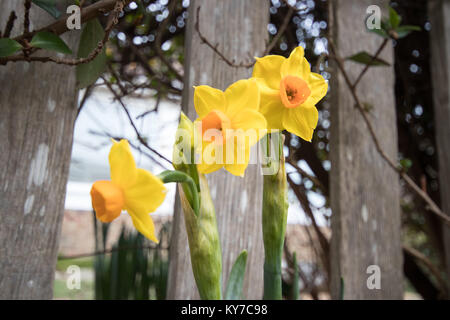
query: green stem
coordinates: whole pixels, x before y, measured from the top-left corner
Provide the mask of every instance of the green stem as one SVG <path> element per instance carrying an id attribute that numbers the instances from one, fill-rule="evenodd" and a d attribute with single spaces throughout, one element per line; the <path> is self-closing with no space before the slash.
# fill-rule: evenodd
<path id="1" fill-rule="evenodd" d="M 281 270 L 278 269 L 281 268 L 281 265 L 277 266 L 278 265 L 272 265 L 265 260 L 264 267 L 264 300 L 282 300 L 282 283 Z"/>
<path id="2" fill-rule="evenodd" d="M 275 174 L 269 175 L 264 175 L 263 182 L 263 210 L 262 214 L 263 236 L 265 256 L 264 269 L 264 299 L 269 300 L 278 300 L 282 299 L 282 285 L 281 270 L 284 241 L 286 229 L 288 205 L 287 198 L 287 185 L 285 169 L 285 160 L 283 154 L 283 140 L 281 136 L 275 149 L 278 156 L 276 160 L 268 164 L 268 168 L 272 166 L 277 169 Z M 263 141 L 270 148 L 271 137 L 269 133 Z"/>
<path id="3" fill-rule="evenodd" d="M 175 170 L 166 170 L 157 176 L 165 183 L 183 183 L 183 188 L 185 192 L 189 202 L 196 216 L 198 216 L 200 206 L 200 202 L 197 185 L 193 179 L 187 174 L 183 172 Z M 185 185 L 188 188 L 184 188 Z"/>

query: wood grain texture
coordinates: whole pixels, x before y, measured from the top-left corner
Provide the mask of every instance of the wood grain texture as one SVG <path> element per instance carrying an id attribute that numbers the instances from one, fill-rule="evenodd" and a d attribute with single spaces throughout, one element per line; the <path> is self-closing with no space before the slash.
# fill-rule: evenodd
<path id="1" fill-rule="evenodd" d="M 65 198 L 65 192 L 71 153 L 73 129 L 76 111 L 75 69 L 53 64 L 29 63 L 11 63 L 0 68 L 0 167 L 0 299 L 51 299 L 53 295 L 53 283 L 61 224 Z M 16 36 L 22 31 L 23 21 L 23 1 L 5 0 L 0 2 L 0 28 L 3 29 L 11 9 L 16 11 L 18 18 L 12 36 Z M 33 5 L 31 12 L 32 30 L 47 24 L 53 19 L 45 12 Z M 79 32 L 72 32 L 63 38 L 73 47 Z"/>
<path id="2" fill-rule="evenodd" d="M 331 268 L 331 292 L 334 299 L 340 298 L 340 276 L 344 278 L 344 299 L 401 299 L 403 295 L 403 286 L 399 190 L 399 177 L 384 161 L 377 152 L 361 116 L 354 106 L 355 103 L 341 73 L 335 68 L 331 85 L 333 100 L 332 106 L 331 151 L 331 201 L 332 213 Z M 397 158 L 397 136 L 394 91 L 394 73 L 392 67 L 370 68 L 359 85 L 357 91 L 362 101 L 373 106 L 369 113 L 370 120 L 373 124 L 382 147 L 393 160 Z M 383 39 L 366 31 L 365 20 L 367 7 L 374 4 L 383 9 L 387 7 L 389 1 L 359 0 L 339 0 L 332 2 L 332 28 L 334 40 L 342 57 L 347 57 L 361 51 L 376 52 Z M 365 272 L 370 265 L 378 265 L 381 271 L 381 289 L 368 290 L 367 280 L 370 275 Z M 363 66 L 352 62 L 346 62 L 345 66 L 352 80 L 356 79 Z M 379 57 L 393 63 L 393 51 L 389 44 Z"/>
<path id="3" fill-rule="evenodd" d="M 186 46 L 185 89 L 183 93 L 183 109 L 192 121 L 197 118 L 193 104 L 193 86 L 206 84 L 223 90 L 237 80 L 251 76 L 251 69 L 231 67 L 201 41 L 194 27 L 197 7 L 201 6 L 200 17 L 200 27 L 202 34 L 213 43 L 219 44 L 218 48 L 226 57 L 239 63 L 248 60 L 254 56 L 259 56 L 263 53 L 268 36 L 267 27 L 269 16 L 269 2 L 264 0 L 230 0 L 226 1 L 214 0 L 193 0 L 190 6 L 186 37 Z M 263 281 L 263 252 L 261 222 L 262 188 L 262 178 L 257 165 L 253 164 L 247 170 L 244 178 L 235 177 L 223 170 L 207 176 L 215 205 L 223 256 L 223 287 L 225 287 L 228 275 L 235 260 L 243 249 L 248 249 L 247 271 L 245 278 L 243 295 L 250 299 L 262 299 Z M 192 274 L 184 222 L 178 201 L 176 205 L 171 248 L 168 299 L 199 299 Z"/>
<path id="4" fill-rule="evenodd" d="M 446 214 L 450 214 L 450 108 L 450 99 L 449 95 L 450 89 L 450 22 L 448 18 L 450 15 L 450 1 L 437 0 L 429 1 L 429 14 L 432 25 L 432 32 L 430 32 L 431 43 L 433 100 L 434 106 L 436 130 L 436 141 L 439 163 L 439 176 L 441 200 L 441 207 Z M 443 225 L 443 233 L 447 273 L 449 281 L 448 286 L 450 293 L 450 230 L 447 226 Z"/>

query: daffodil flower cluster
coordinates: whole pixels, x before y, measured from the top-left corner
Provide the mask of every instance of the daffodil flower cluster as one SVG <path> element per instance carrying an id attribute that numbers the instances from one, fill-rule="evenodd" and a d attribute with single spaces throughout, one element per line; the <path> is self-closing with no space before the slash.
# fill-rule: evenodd
<path id="1" fill-rule="evenodd" d="M 261 58 L 257 58 L 251 79 L 240 80 L 232 84 L 224 91 L 204 85 L 195 87 L 194 96 L 194 105 L 199 117 L 196 121 L 200 126 L 202 160 L 198 166 L 199 171 L 206 174 L 216 171 L 223 167 L 232 174 L 238 176 L 243 176 L 249 162 L 250 148 L 269 131 L 276 129 L 289 131 L 307 141 L 311 140 L 318 121 L 318 112 L 315 106 L 326 94 L 328 87 L 327 83 L 321 75 L 311 72 L 309 63 L 304 56 L 304 51 L 303 47 L 297 47 L 288 58 L 276 55 L 269 55 Z"/>
<path id="2" fill-rule="evenodd" d="M 222 299 L 222 267 L 220 243 L 214 208 L 205 175 L 223 168 L 235 176 L 243 176 L 249 163 L 250 149 L 262 138 L 275 130 L 286 130 L 310 142 L 318 121 L 318 112 L 315 106 L 325 95 L 328 88 L 327 83 L 321 75 L 311 72 L 302 47 L 297 47 L 288 58 L 274 55 L 257 58 L 251 78 L 240 80 L 232 84 L 224 91 L 205 85 L 195 86 L 194 105 L 199 118 L 193 123 L 182 113 L 177 136 L 182 131 L 188 134 L 182 139 L 177 139 L 174 147 L 174 163 L 175 171 L 166 171 L 157 176 L 137 167 L 126 140 L 114 141 L 109 156 L 111 180 L 95 182 L 91 190 L 92 204 L 98 219 L 106 224 L 117 218 L 124 210 L 128 212 L 136 229 L 151 241 L 158 242 L 153 221 L 150 216 L 163 202 L 166 192 L 165 183 L 177 182 L 183 187 L 179 189 L 189 243 L 193 271 L 201 299 Z M 264 269 L 265 297 L 275 299 L 281 297 L 281 260 L 287 213 L 287 190 L 283 158 L 278 164 L 277 171 L 264 179 L 263 235 L 266 256 Z M 192 156 L 200 148 L 201 157 L 198 163 Z M 283 143 L 281 138 L 276 148 L 281 155 Z M 265 139 L 266 147 L 271 141 Z M 194 136 L 200 136 L 200 143 Z M 182 159 L 180 164 L 175 159 Z"/>

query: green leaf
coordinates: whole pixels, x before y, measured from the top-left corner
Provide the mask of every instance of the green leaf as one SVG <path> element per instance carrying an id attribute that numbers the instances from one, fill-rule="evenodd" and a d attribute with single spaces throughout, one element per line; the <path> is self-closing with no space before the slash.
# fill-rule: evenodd
<path id="1" fill-rule="evenodd" d="M 364 51 L 363 51 L 351 56 L 345 59 L 349 60 L 362 64 L 373 66 L 388 66 L 391 65 L 387 62 L 383 60 L 378 58 L 374 59 L 374 57 L 368 53 Z"/>
<path id="2" fill-rule="evenodd" d="M 32 0 L 33 3 L 41 8 L 47 12 L 51 15 L 56 19 L 58 19 L 61 15 L 60 11 L 57 9 L 56 4 L 56 0 Z"/>
<path id="3" fill-rule="evenodd" d="M 12 39 L 6 38 L 0 38 L 0 57 L 5 57 L 9 56 L 13 54 L 22 48 L 22 46 L 16 41 Z"/>
<path id="4" fill-rule="evenodd" d="M 105 47 L 102 52 L 92 61 L 88 63 L 77 65 L 76 69 L 77 81 L 77 86 L 79 89 L 84 88 L 94 83 L 104 72 L 106 68 L 107 56 L 106 58 Z M 86 23 L 81 34 L 78 51 L 78 58 L 85 58 L 97 48 L 99 42 L 103 40 L 105 32 L 98 19 L 94 19 Z"/>
<path id="5" fill-rule="evenodd" d="M 407 25 L 402 25 L 396 29 L 396 32 L 398 36 L 398 39 L 404 38 L 412 32 L 415 31 L 421 31 L 421 29 L 419 26 Z"/>
<path id="6" fill-rule="evenodd" d="M 298 300 L 299 296 L 299 273 L 296 255 L 296 252 L 294 252 L 293 257 L 294 274 L 292 288 L 292 299 L 294 300 Z"/>
<path id="7" fill-rule="evenodd" d="M 36 48 L 46 49 L 47 50 L 54 51 L 66 54 L 71 54 L 72 52 L 63 40 L 57 35 L 53 33 L 46 31 L 41 31 L 34 35 L 30 43 L 30 45 Z"/>
<path id="8" fill-rule="evenodd" d="M 243 250 L 238 257 L 235 262 L 230 273 L 228 281 L 226 288 L 224 300 L 237 300 L 241 299 L 242 295 L 244 278 L 246 267 L 247 258 L 248 254 L 246 250 Z"/>
<path id="9" fill-rule="evenodd" d="M 389 21 L 392 28 L 395 29 L 400 25 L 402 19 L 400 15 L 396 12 L 396 10 L 391 7 L 389 7 Z"/>
<path id="10" fill-rule="evenodd" d="M 390 21 L 386 19 L 382 19 L 381 22 L 381 29 L 385 31 L 387 34 L 390 29 L 391 31 L 391 26 Z"/>
<path id="11" fill-rule="evenodd" d="M 411 168 L 412 164 L 413 164 L 411 159 L 407 158 L 405 158 L 400 160 L 400 166 L 406 171 Z"/>
<path id="12" fill-rule="evenodd" d="M 384 38 L 390 38 L 387 32 L 383 29 L 369 29 L 369 32 L 372 32 Z"/>

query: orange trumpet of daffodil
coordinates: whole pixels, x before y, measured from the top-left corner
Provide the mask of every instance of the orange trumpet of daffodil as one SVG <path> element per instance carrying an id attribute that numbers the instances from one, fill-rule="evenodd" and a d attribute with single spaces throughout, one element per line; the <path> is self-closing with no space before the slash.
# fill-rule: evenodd
<path id="1" fill-rule="evenodd" d="M 304 56 L 304 49 L 300 46 L 293 50 L 288 58 L 276 55 L 270 55 L 260 58 L 256 58 L 256 62 L 254 68 L 252 76 L 257 81 L 261 95 L 261 105 L 260 109 L 266 118 L 268 123 L 268 129 L 285 129 L 307 141 L 311 141 L 315 129 L 318 121 L 318 112 L 315 106 L 327 93 L 328 85 L 324 78 L 319 74 L 311 72 L 309 63 Z"/>
<path id="2" fill-rule="evenodd" d="M 194 98 L 194 105 L 199 117 L 194 124 L 198 129 L 197 134 L 201 134 L 202 160 L 197 166 L 199 172 L 205 174 L 219 170 L 223 167 L 232 174 L 238 176 L 243 176 L 248 165 L 250 154 L 250 149 L 261 137 L 261 130 L 267 130 L 267 123 L 265 118 L 259 111 L 260 96 L 258 86 L 254 80 L 247 79 L 235 82 L 224 91 L 204 85 L 195 87 Z M 222 154 L 216 153 L 220 149 Z"/>
<path id="3" fill-rule="evenodd" d="M 155 235 L 155 229 L 153 221 L 148 213 L 153 212 L 163 203 L 166 193 L 166 188 L 161 180 L 144 169 L 137 168 L 127 140 L 121 140 L 119 143 L 113 140 L 114 144 L 111 148 L 109 155 L 110 170 L 111 180 L 96 181 L 93 185 L 91 191 L 92 204 L 98 219 L 104 223 L 108 223 L 114 220 L 121 214 L 122 210 L 126 210 L 131 217 L 135 228 L 142 234 L 149 239 L 157 243 L 158 241 Z"/>

